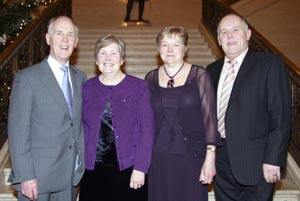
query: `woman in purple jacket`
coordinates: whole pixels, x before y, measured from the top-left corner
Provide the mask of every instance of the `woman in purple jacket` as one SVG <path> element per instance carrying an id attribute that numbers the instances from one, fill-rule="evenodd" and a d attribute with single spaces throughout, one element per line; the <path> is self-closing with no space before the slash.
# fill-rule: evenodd
<path id="1" fill-rule="evenodd" d="M 96 62 L 101 74 L 86 81 L 83 85 L 83 121 L 85 137 L 85 153 L 86 171 L 82 180 L 80 188 L 80 201 L 97 201 L 101 200 L 106 201 L 140 201 L 147 200 L 147 188 L 145 185 L 145 175 L 148 171 L 150 165 L 154 128 L 154 118 L 150 100 L 150 94 L 145 82 L 142 80 L 124 73 L 120 70 L 125 58 L 125 43 L 120 39 L 112 35 L 107 35 L 97 41 L 95 47 L 95 54 Z"/>

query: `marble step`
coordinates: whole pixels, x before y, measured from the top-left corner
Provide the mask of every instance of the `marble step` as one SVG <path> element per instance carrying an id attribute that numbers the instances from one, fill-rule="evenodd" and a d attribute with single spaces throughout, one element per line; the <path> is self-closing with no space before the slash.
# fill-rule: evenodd
<path id="1" fill-rule="evenodd" d="M 111 33 L 130 34 L 134 34 L 138 33 L 147 34 L 152 34 L 157 35 L 161 29 L 159 28 L 147 27 L 143 27 L 142 29 L 139 27 L 129 27 L 127 28 L 103 28 L 105 29 L 99 28 L 80 28 L 79 30 L 79 34 L 106 34 Z M 185 29 L 187 30 L 189 35 L 199 33 L 199 30 L 197 29 Z"/>
<path id="2" fill-rule="evenodd" d="M 100 29 L 80 29 L 79 32 L 79 38 L 83 39 L 86 37 L 91 37 L 95 36 L 97 37 L 102 36 L 108 34 L 112 34 L 119 35 L 125 38 L 133 38 L 131 37 L 142 38 L 151 37 L 154 39 L 156 39 L 156 37 L 158 34 L 160 30 L 161 29 L 148 28 L 150 29 L 142 29 L 138 28 L 130 29 L 104 29 L 98 28 Z M 196 37 L 203 38 L 203 37 L 198 29 L 190 29 L 192 30 L 188 30 L 189 39 L 191 37 Z"/>
<path id="3" fill-rule="evenodd" d="M 154 64 L 154 65 L 160 60 L 158 57 L 158 55 L 139 55 L 135 57 L 131 57 L 127 56 L 126 59 L 126 63 L 129 64 L 133 63 L 146 64 Z M 193 57 L 189 56 L 188 59 L 192 61 L 196 61 L 201 63 L 204 62 L 204 63 L 213 61 L 214 60 L 214 56 L 208 55 L 200 55 L 202 56 Z M 90 64 L 91 63 L 95 63 L 94 60 L 95 60 L 93 55 L 86 55 L 79 59 L 81 64 L 86 64 L 86 63 Z M 81 55 L 79 56 L 81 57 Z"/>
<path id="4" fill-rule="evenodd" d="M 110 33 L 117 35 L 125 41 L 126 45 L 126 60 L 124 68 L 126 72 L 141 78 L 144 78 L 147 72 L 157 67 L 162 63 L 157 52 L 156 37 L 160 30 L 151 28 L 141 29 L 131 28 L 125 29 L 81 29 L 80 31 L 78 48 L 74 52 L 71 58 L 71 63 L 76 65 L 87 74 L 88 78 L 94 76 L 98 73 L 97 67 L 95 65 L 94 50 L 95 42 L 103 35 Z M 188 62 L 199 65 L 205 66 L 214 61 L 216 56 L 212 54 L 212 50 L 209 48 L 207 43 L 199 30 L 195 29 L 188 30 L 189 34 L 189 40 L 188 51 L 185 60 Z"/>
<path id="5" fill-rule="evenodd" d="M 138 44 L 132 45 L 134 44 L 129 44 L 127 45 L 126 46 L 126 54 L 135 53 L 140 54 L 145 51 L 151 52 L 155 54 L 157 53 L 157 48 L 156 44 L 147 44 L 149 45 L 143 44 Z M 212 55 L 212 51 L 208 48 L 208 44 L 206 43 L 201 43 L 196 46 L 194 45 L 189 45 L 188 48 L 188 53 L 201 54 L 208 54 Z M 95 44 L 79 44 L 79 45 L 74 53 L 75 54 L 79 54 L 77 53 L 83 54 L 87 52 L 90 54 L 93 54 L 94 52 Z"/>
<path id="6" fill-rule="evenodd" d="M 148 35 L 144 36 L 144 35 L 139 36 L 137 35 L 123 36 L 125 35 L 116 35 L 116 36 L 121 38 L 127 45 L 129 45 L 133 43 L 148 43 L 157 45 L 156 44 L 156 36 Z M 80 37 L 79 38 L 79 42 L 82 43 L 95 43 L 98 39 L 102 37 L 102 35 L 86 35 L 88 36 Z M 199 36 L 189 36 L 188 42 L 189 44 L 194 43 L 200 43 L 205 41 L 205 39 L 203 37 Z"/>
<path id="7" fill-rule="evenodd" d="M 125 71 L 130 74 L 140 77 L 144 78 L 144 74 L 145 76 L 147 72 L 159 66 L 159 64 L 157 61 L 156 63 L 154 62 L 145 63 L 144 59 L 143 62 L 141 64 L 139 63 L 130 64 L 126 63 L 126 65 L 124 68 Z M 98 71 L 97 69 L 97 65 L 96 67 L 93 62 L 87 61 L 89 62 L 85 63 L 77 64 L 77 67 L 86 73 L 88 77 L 92 77 L 95 76 Z M 206 61 L 202 59 L 203 60 L 192 60 L 194 61 L 189 63 L 191 63 L 199 65 L 205 67 L 214 60 L 212 59 L 207 59 Z"/>

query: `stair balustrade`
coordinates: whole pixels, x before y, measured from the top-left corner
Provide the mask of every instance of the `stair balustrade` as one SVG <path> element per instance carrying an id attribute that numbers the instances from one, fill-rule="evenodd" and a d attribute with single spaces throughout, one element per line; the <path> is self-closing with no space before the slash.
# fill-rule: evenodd
<path id="1" fill-rule="evenodd" d="M 59 15 L 63 15 L 72 16 L 72 0 L 55 0 L 53 3 L 49 4 L 47 8 L 42 11 L 39 16 L 28 25 L 13 42 L 13 43 L 8 46 L 4 50 L 0 55 L 0 150 L 5 142 L 7 138 L 7 128 L 8 110 L 10 91 L 12 85 L 14 74 L 19 71 L 33 64 L 40 62 L 45 56 L 49 54 L 49 48 L 47 44 L 46 45 L 45 35 L 47 31 L 47 25 L 49 20 L 54 17 Z"/>

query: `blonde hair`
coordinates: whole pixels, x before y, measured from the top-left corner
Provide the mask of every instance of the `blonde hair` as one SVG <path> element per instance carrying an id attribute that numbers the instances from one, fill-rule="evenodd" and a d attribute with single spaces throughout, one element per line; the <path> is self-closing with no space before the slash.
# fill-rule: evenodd
<path id="1" fill-rule="evenodd" d="M 177 36 L 182 39 L 184 45 L 187 46 L 188 42 L 188 34 L 186 30 L 182 27 L 170 26 L 166 26 L 160 31 L 156 39 L 156 42 L 159 47 L 161 42 L 164 38 L 169 37 L 175 37 Z"/>

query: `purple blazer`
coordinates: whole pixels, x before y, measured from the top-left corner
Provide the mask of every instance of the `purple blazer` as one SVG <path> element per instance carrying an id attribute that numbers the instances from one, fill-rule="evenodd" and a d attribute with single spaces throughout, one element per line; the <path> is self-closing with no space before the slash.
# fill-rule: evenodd
<path id="1" fill-rule="evenodd" d="M 147 173 L 150 166 L 154 132 L 154 117 L 150 101 L 150 94 L 145 82 L 140 79 L 127 74 L 126 77 L 117 86 L 108 86 L 104 85 L 99 81 L 98 76 L 92 78 L 86 81 L 83 85 L 83 103 L 82 107 L 84 132 L 85 136 L 85 155 L 86 169 L 93 170 L 94 168 L 96 156 L 96 147 L 98 142 L 101 122 L 102 113 L 104 110 L 108 99 L 111 98 L 111 103 L 112 123 L 114 130 L 115 140 L 120 171 L 130 167 L 132 167 L 137 170 Z"/>

